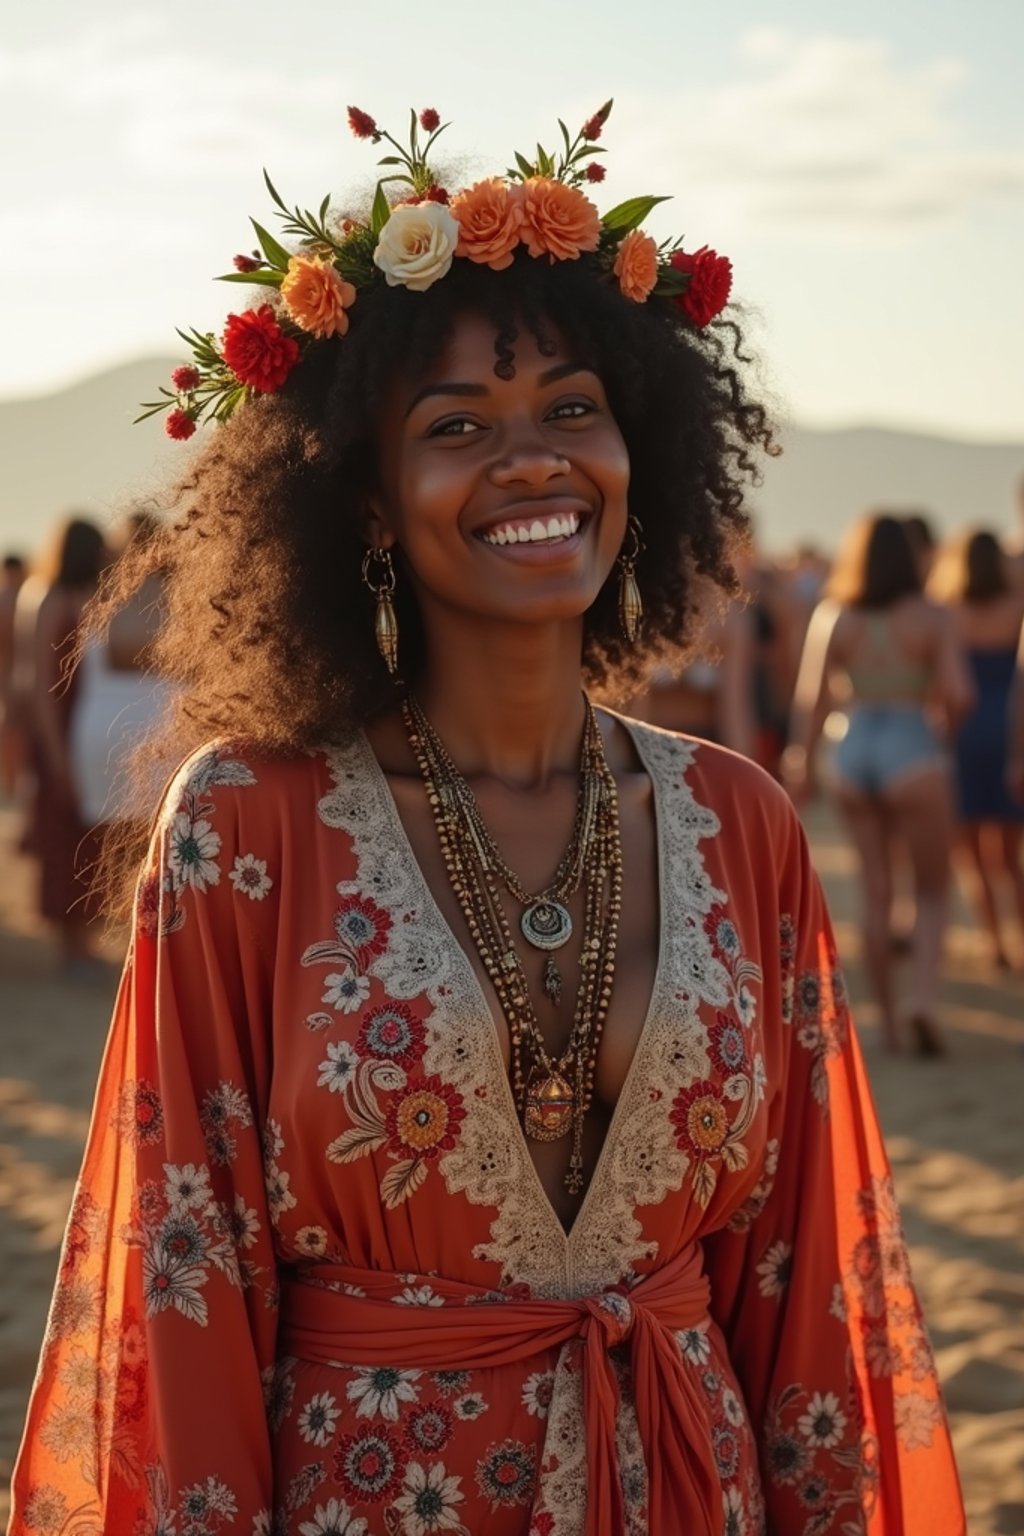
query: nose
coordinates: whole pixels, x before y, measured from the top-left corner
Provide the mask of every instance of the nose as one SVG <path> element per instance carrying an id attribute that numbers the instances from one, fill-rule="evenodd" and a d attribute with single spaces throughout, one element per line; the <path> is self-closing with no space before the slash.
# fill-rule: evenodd
<path id="1" fill-rule="evenodd" d="M 539 487 L 568 474 L 570 470 L 569 459 L 545 439 L 533 424 L 529 422 L 507 436 L 501 452 L 492 465 L 489 476 L 498 487 L 528 486 Z"/>

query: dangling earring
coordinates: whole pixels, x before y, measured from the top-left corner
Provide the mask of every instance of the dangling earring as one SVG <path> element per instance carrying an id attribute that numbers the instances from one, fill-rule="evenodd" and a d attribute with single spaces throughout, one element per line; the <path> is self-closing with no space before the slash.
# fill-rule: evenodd
<path id="1" fill-rule="evenodd" d="M 392 599 L 396 584 L 395 575 L 391 554 L 388 549 L 369 547 L 366 552 L 362 566 L 362 580 L 377 600 L 375 619 L 375 635 L 377 646 L 391 676 L 396 678 L 398 669 L 398 623 Z M 380 577 L 375 584 L 371 569 L 371 562 L 379 562 Z"/>
<path id="2" fill-rule="evenodd" d="M 630 516 L 623 548 L 619 556 L 620 573 L 618 602 L 620 627 L 623 635 L 630 644 L 635 644 L 638 636 L 643 615 L 643 603 L 635 575 L 635 563 L 643 547 L 640 537 L 640 525 L 637 518 Z"/>

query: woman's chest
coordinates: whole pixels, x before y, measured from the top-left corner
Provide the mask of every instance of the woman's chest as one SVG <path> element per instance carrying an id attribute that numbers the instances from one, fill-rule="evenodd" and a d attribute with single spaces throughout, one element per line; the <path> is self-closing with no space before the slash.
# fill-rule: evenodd
<path id="1" fill-rule="evenodd" d="M 718 823 L 691 808 L 668 837 L 638 836 L 625 813 L 624 859 L 635 878 L 636 900 L 624 898 L 614 993 L 600 1044 L 593 1110 L 588 1120 L 585 1200 L 565 1204 L 560 1195 L 566 1152 L 556 1143 L 544 1162 L 526 1137 L 508 1075 L 508 1029 L 473 962 L 473 946 L 458 939 L 459 908 L 445 910 L 443 885 L 434 885 L 430 864 L 395 836 L 394 819 L 351 807 L 354 858 L 335 865 L 316 838 L 292 899 L 288 954 L 278 955 L 271 1117 L 280 1132 L 279 1167 L 293 1171 L 291 1189 L 312 1190 L 347 1247 L 356 1228 L 385 1230 L 411 1245 L 398 1267 L 421 1268 L 445 1237 L 438 1202 L 455 1195 L 468 1248 L 497 1261 L 503 1281 L 563 1291 L 565 1253 L 600 1253 L 600 1275 L 617 1280 L 651 1250 L 651 1234 L 664 1229 L 675 1241 L 738 1204 L 756 1179 L 766 1138 L 765 965 L 763 935 L 752 930 L 750 904 L 715 884 L 703 855 Z"/>

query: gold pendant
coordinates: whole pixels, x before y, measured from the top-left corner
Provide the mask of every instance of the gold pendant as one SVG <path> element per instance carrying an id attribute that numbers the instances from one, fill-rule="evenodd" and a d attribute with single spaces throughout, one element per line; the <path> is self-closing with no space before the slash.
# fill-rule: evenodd
<path id="1" fill-rule="evenodd" d="M 528 1135 L 537 1141 L 555 1141 L 566 1135 L 572 1127 L 575 1095 L 571 1085 L 559 1072 L 555 1071 L 544 1078 L 533 1076 L 527 1086 L 524 1119 L 524 1127 Z"/>

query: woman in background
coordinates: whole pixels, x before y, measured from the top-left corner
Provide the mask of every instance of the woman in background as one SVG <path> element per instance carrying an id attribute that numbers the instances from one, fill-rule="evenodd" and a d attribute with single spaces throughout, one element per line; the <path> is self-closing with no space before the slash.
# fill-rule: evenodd
<path id="1" fill-rule="evenodd" d="M 19 554 L 11 552 L 4 556 L 0 570 L 0 794 L 11 794 L 15 791 L 22 772 L 25 747 L 23 722 L 19 720 L 13 688 L 15 617 L 18 595 L 27 573 L 25 562 Z"/>
<path id="2" fill-rule="evenodd" d="M 48 554 L 20 590 L 16 612 L 14 695 L 23 699 L 29 725 L 31 765 L 34 783 L 24 846 L 40 863 L 40 914 L 57 929 L 63 972 L 76 979 L 91 972 L 94 962 L 90 953 L 89 924 L 95 913 L 95 902 L 88 890 L 89 873 L 99 854 L 99 839 L 83 815 L 71 754 L 71 734 L 79 697 L 78 675 L 67 675 L 67 663 L 75 651 L 84 606 L 96 588 L 107 554 L 102 533 L 92 521 L 72 516 L 56 531 Z"/>
<path id="3" fill-rule="evenodd" d="M 660 665 L 653 673 L 646 693 L 631 701 L 630 710 L 636 717 L 665 729 L 723 745 L 753 759 L 756 753 L 757 725 L 754 708 L 754 656 L 755 632 L 753 612 L 742 603 L 733 602 L 725 611 L 711 611 L 698 626 L 698 638 L 684 666 Z"/>
<path id="4" fill-rule="evenodd" d="M 82 819 L 90 826 L 140 815 L 146 820 L 152 805 L 132 806 L 127 767 L 133 749 L 155 727 L 167 699 L 167 687 L 150 669 L 150 653 L 160 626 L 163 577 L 159 570 L 152 572 L 129 601 L 112 616 L 106 636 L 91 636 L 82 649 L 78 677 L 78 700 L 72 722 L 70 748 Z M 160 527 L 153 514 L 139 511 L 129 515 L 119 541 L 119 553 L 136 552 L 153 539 Z M 152 802 L 174 763 L 166 763 L 156 769 L 157 781 L 149 787 Z"/>
<path id="5" fill-rule="evenodd" d="M 1017 921 L 1018 952 L 1024 952 L 1024 872 L 1021 867 L 1021 839 L 1024 826 L 1024 804 L 1010 796 L 1007 784 L 1010 691 L 1024 612 L 1024 593 L 1012 587 L 1007 559 L 993 532 L 968 530 L 943 550 L 928 586 L 932 597 L 948 606 L 974 682 L 975 706 L 962 722 L 954 742 L 959 836 L 968 888 L 980 921 L 990 939 L 992 959 L 999 968 L 1010 964 L 1001 934 L 998 893 L 1003 884 L 1012 890 Z"/>
<path id="6" fill-rule="evenodd" d="M 784 777 L 798 802 L 806 793 L 812 760 L 826 717 L 837 704 L 846 709 L 847 731 L 835 749 L 831 770 L 832 790 L 862 864 L 864 964 L 880 1010 L 883 1040 L 888 1050 L 899 1048 L 890 924 L 893 888 L 891 849 L 895 834 L 904 837 L 912 866 L 917 916 L 911 943 L 911 979 L 908 1020 L 918 1052 L 932 1056 L 943 1049 L 936 1021 L 938 975 L 946 914 L 953 827 L 952 785 L 946 753 L 930 707 L 934 705 L 947 730 L 955 727 L 969 706 L 972 692 L 949 615 L 923 595 L 918 565 L 904 527 L 896 517 L 880 514 L 862 518 L 848 532 L 823 600 L 813 616 L 805 644 L 796 693 L 793 741 L 784 758 Z"/>

